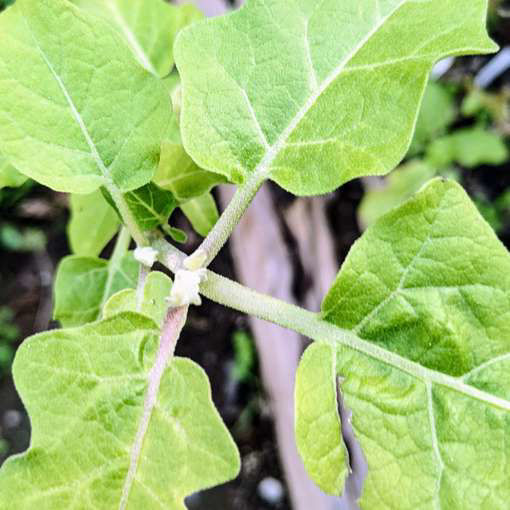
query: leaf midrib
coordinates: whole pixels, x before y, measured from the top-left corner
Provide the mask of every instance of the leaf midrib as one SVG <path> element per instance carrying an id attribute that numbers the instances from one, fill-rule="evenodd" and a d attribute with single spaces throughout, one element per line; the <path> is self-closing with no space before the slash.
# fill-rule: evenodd
<path id="1" fill-rule="evenodd" d="M 270 146 L 265 155 L 255 169 L 254 174 L 258 176 L 269 175 L 271 165 L 281 151 L 286 145 L 289 138 L 300 123 L 319 98 L 338 77 L 345 69 L 348 64 L 363 48 L 391 17 L 397 13 L 400 9 L 409 0 L 401 0 L 395 8 L 378 22 L 374 27 L 340 63 L 333 71 L 319 86 L 311 95 L 300 110 L 296 114 L 274 144 Z M 255 116 L 257 131 L 263 131 L 257 118 Z M 250 102 L 251 109 L 254 109 Z"/>
<path id="2" fill-rule="evenodd" d="M 85 139 L 90 151 L 92 157 L 105 180 L 110 183 L 112 180 L 108 169 L 102 159 L 84 121 L 63 81 L 56 71 L 53 65 L 44 52 L 40 45 L 27 20 L 27 16 L 23 16 L 24 21 L 28 31 L 38 51 L 60 89 L 71 111 L 72 115 L 79 127 Z"/>
<path id="3" fill-rule="evenodd" d="M 159 77 L 158 73 L 152 64 L 151 60 L 144 50 L 137 37 L 131 28 L 113 0 L 106 0 L 107 8 L 109 9 L 122 32 L 132 52 L 143 67 L 148 71 L 158 77 Z"/>
<path id="4" fill-rule="evenodd" d="M 438 509 L 441 509 L 440 492 L 445 465 L 441 453 L 438 440 L 436 422 L 432 392 L 433 390 L 430 382 L 426 382 L 427 406 L 429 421 L 431 432 L 432 447 L 438 464 L 439 470 L 436 482 L 436 486 L 434 494 L 434 501 Z"/>
<path id="5" fill-rule="evenodd" d="M 379 346 L 335 325 L 319 318 L 309 311 L 313 318 L 308 317 L 298 331 L 313 339 L 346 346 L 379 361 L 405 372 L 427 384 L 427 382 L 443 386 L 483 402 L 510 412 L 510 401 L 485 392 L 465 383 L 462 376 L 457 378 L 425 367 L 400 355 Z"/>
<path id="6" fill-rule="evenodd" d="M 172 308 L 168 314 L 164 324 L 161 329 L 158 352 L 152 366 L 147 374 L 147 388 L 144 399 L 143 410 L 129 456 L 129 467 L 125 477 L 119 502 L 118 510 L 126 510 L 129 500 L 133 484 L 135 480 L 140 484 L 137 474 L 142 453 L 145 437 L 148 432 L 154 409 L 157 405 L 161 381 L 174 355 L 175 348 L 178 338 L 187 318 L 188 307 Z"/>

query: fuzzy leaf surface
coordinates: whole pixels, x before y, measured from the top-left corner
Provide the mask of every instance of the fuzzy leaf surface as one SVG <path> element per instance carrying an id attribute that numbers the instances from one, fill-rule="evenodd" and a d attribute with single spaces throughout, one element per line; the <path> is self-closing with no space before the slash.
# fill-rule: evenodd
<path id="1" fill-rule="evenodd" d="M 160 326 L 165 316 L 168 306 L 166 299 L 169 297 L 172 285 L 172 280 L 162 272 L 154 271 L 149 274 L 144 287 L 143 296 L 139 312 L 141 314 L 149 317 Z M 108 318 L 123 312 L 132 311 L 137 311 L 137 300 L 136 289 L 124 289 L 111 296 L 104 306 L 103 317 Z"/>
<path id="2" fill-rule="evenodd" d="M 203 16 L 200 11 L 191 5 L 173 6 L 162 0 L 73 0 L 74 4 L 104 18 L 125 40 L 136 58 L 145 69 L 157 76 L 164 77 L 169 74 L 174 64 L 173 55 L 173 43 L 178 32 L 184 27 Z"/>
<path id="3" fill-rule="evenodd" d="M 64 258 L 59 265 L 55 282 L 55 297 L 54 318 L 59 321 L 64 327 L 77 326 L 99 319 L 104 305 L 112 295 L 125 288 L 135 288 L 137 284 L 138 270 L 138 265 L 131 252 L 119 259 L 113 258 L 109 261 L 98 258 L 72 255 Z"/>
<path id="4" fill-rule="evenodd" d="M 76 7 L 65 0 L 20 0 L 0 15 L 0 150 L 20 172 L 58 191 L 89 193 L 108 183 L 122 191 L 136 189 L 150 181 L 158 165 L 161 142 L 172 119 L 171 105 L 165 86 L 159 79 L 146 72 L 137 62 L 121 36 L 103 20 Z"/>
<path id="5" fill-rule="evenodd" d="M 252 174 L 272 179 L 293 194 L 306 195 L 329 192 L 348 180 L 364 175 L 385 174 L 394 168 L 407 151 L 430 70 L 438 59 L 451 55 L 492 52 L 497 48 L 487 35 L 485 27 L 487 0 L 340 0 L 248 0 L 244 7 L 230 15 L 197 23 L 181 31 L 176 41 L 175 57 L 182 81 L 182 101 L 181 124 L 184 147 L 199 166 L 224 175 L 235 182 L 242 181 Z"/>
<path id="6" fill-rule="evenodd" d="M 471 508 L 504 510 L 510 497 L 510 447 L 507 438 L 510 433 L 510 380 L 507 375 L 510 364 L 510 255 L 478 212 L 465 193 L 456 183 L 436 179 L 402 206 L 379 219 L 353 247 L 322 306 L 322 316 L 329 329 L 351 330 L 353 340 L 341 343 L 329 341 L 326 333 L 309 356 L 322 357 L 332 368 L 322 381 L 338 379 L 345 403 L 353 413 L 352 423 L 368 464 L 368 476 L 364 483 L 361 504 L 362 509 L 432 509 L 459 510 Z M 328 421 L 299 447 L 303 452 L 317 436 L 333 438 L 339 427 L 332 421 Z M 301 395 L 306 395 L 319 382 L 310 378 L 301 382 Z M 324 451 L 339 447 L 338 442 L 332 438 Z"/>
<path id="7" fill-rule="evenodd" d="M 189 359 L 175 358 L 165 369 L 161 378 L 138 460 L 132 485 L 126 490 L 125 483 L 131 464 L 131 454 L 139 425 L 144 416 L 144 405 L 158 349 L 159 329 L 149 318 L 133 313 L 123 313 L 112 318 L 78 328 L 47 332 L 27 339 L 18 350 L 13 369 L 16 386 L 30 415 L 32 426 L 31 446 L 27 453 L 9 458 L 0 471 L 0 507 L 19 510 L 91 509 L 104 510 L 119 508 L 122 500 L 127 510 L 144 508 L 185 510 L 184 498 L 194 492 L 227 481 L 235 476 L 240 468 L 237 450 L 212 401 L 209 382 L 203 370 Z"/>
<path id="8" fill-rule="evenodd" d="M 67 232 L 72 251 L 76 255 L 88 256 L 93 257 L 98 256 L 106 245 L 113 237 L 118 230 L 120 224 L 119 219 L 115 211 L 107 202 L 100 191 L 96 191 L 92 193 L 84 195 L 74 194 L 70 196 L 70 206 L 71 216 Z"/>

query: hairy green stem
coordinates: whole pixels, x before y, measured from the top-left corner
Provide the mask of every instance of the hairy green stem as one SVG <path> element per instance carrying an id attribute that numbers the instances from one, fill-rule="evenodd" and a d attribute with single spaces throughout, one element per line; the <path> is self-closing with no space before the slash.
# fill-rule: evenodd
<path id="1" fill-rule="evenodd" d="M 426 384 L 434 383 L 502 409 L 510 411 L 510 403 L 506 400 L 495 396 L 465 383 L 462 378 L 455 377 L 431 369 L 371 342 L 361 338 L 351 331 L 345 330 L 323 319 L 320 314 L 314 313 L 299 307 L 260 293 L 219 275 L 211 271 L 207 271 L 207 278 L 200 286 L 201 294 L 213 301 L 228 307 L 295 331 L 315 341 L 325 341 L 337 346 L 348 347 L 378 361 L 398 369 L 421 380 Z M 160 244 L 161 254 L 160 261 L 173 271 L 179 268 L 184 255 L 174 247 Z"/>
<path id="2" fill-rule="evenodd" d="M 201 253 L 205 254 L 205 261 L 202 267 L 207 267 L 228 240 L 232 232 L 249 206 L 261 185 L 266 178 L 266 174 L 261 172 L 255 172 L 247 179 L 243 185 L 239 186 L 231 201 L 213 228 L 197 249 L 197 253 Z"/>
<path id="3" fill-rule="evenodd" d="M 210 299 L 231 308 L 276 324 L 295 331 L 313 340 L 320 341 L 325 341 L 337 346 L 345 346 L 361 353 L 377 361 L 393 367 L 421 380 L 426 384 L 433 383 L 450 389 L 498 408 L 510 411 L 510 402 L 467 384 L 462 379 L 431 369 L 369 341 L 363 339 L 352 332 L 341 328 L 332 323 L 323 320 L 320 314 L 310 312 L 299 307 L 259 293 L 209 271 L 207 279 L 201 286 L 201 293 Z"/>

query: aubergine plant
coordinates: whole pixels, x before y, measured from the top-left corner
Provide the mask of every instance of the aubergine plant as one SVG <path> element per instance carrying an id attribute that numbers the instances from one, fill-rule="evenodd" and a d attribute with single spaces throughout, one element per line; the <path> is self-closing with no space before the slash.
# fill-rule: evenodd
<path id="1" fill-rule="evenodd" d="M 363 509 L 506 509 L 510 500 L 510 256 L 459 185 L 448 180 L 434 179 L 406 202 L 377 220 L 353 247 L 317 314 L 260 294 L 207 270 L 263 182 L 269 178 L 297 196 L 327 193 L 356 177 L 388 174 L 408 150 L 430 70 L 437 60 L 449 55 L 482 54 L 497 50 L 484 28 L 488 0 L 252 0 L 236 13 L 204 21 L 192 7 L 173 7 L 160 0 L 18 0 L 0 15 L 0 145 L 2 172 L 29 177 L 58 191 L 72 193 L 72 217 L 69 232 L 74 254 L 62 261 L 55 283 L 55 316 L 64 328 L 32 336 L 18 350 L 13 368 L 15 383 L 32 421 L 32 441 L 27 453 L 10 458 L 0 470 L 0 508 L 13 510 L 185 508 L 184 499 L 191 493 L 235 478 L 241 465 L 238 451 L 213 404 L 207 376 L 194 362 L 173 355 L 190 304 L 199 305 L 201 296 L 300 332 L 315 341 L 304 354 L 296 378 L 296 439 L 309 474 L 325 492 L 340 495 L 350 467 L 337 405 L 340 396 L 353 413 L 352 425 L 369 467 L 360 503 Z M 168 223 L 172 211 L 179 206 L 206 237 L 197 251 L 187 257 L 174 245 L 183 235 Z M 210 188 L 225 180 L 238 185 L 237 193 L 217 222 Z M 98 255 L 120 228 L 110 260 Z M 175 275 L 173 282 L 164 273 L 148 270 L 157 259 Z"/>

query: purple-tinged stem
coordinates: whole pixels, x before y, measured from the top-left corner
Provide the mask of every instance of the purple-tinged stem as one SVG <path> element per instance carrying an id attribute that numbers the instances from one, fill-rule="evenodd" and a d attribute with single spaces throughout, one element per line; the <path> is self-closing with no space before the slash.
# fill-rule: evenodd
<path id="1" fill-rule="evenodd" d="M 148 387 L 145 399 L 143 414 L 137 432 L 130 456 L 130 466 L 125 481 L 119 506 L 119 510 L 125 510 L 128 502 L 129 494 L 135 478 L 143 445 L 144 438 L 149 426 L 151 417 L 157 398 L 162 377 L 166 368 L 173 357 L 178 339 L 186 320 L 188 310 L 188 306 L 173 308 L 169 308 L 166 318 L 162 326 L 159 349 L 156 359 L 148 377 Z"/>

